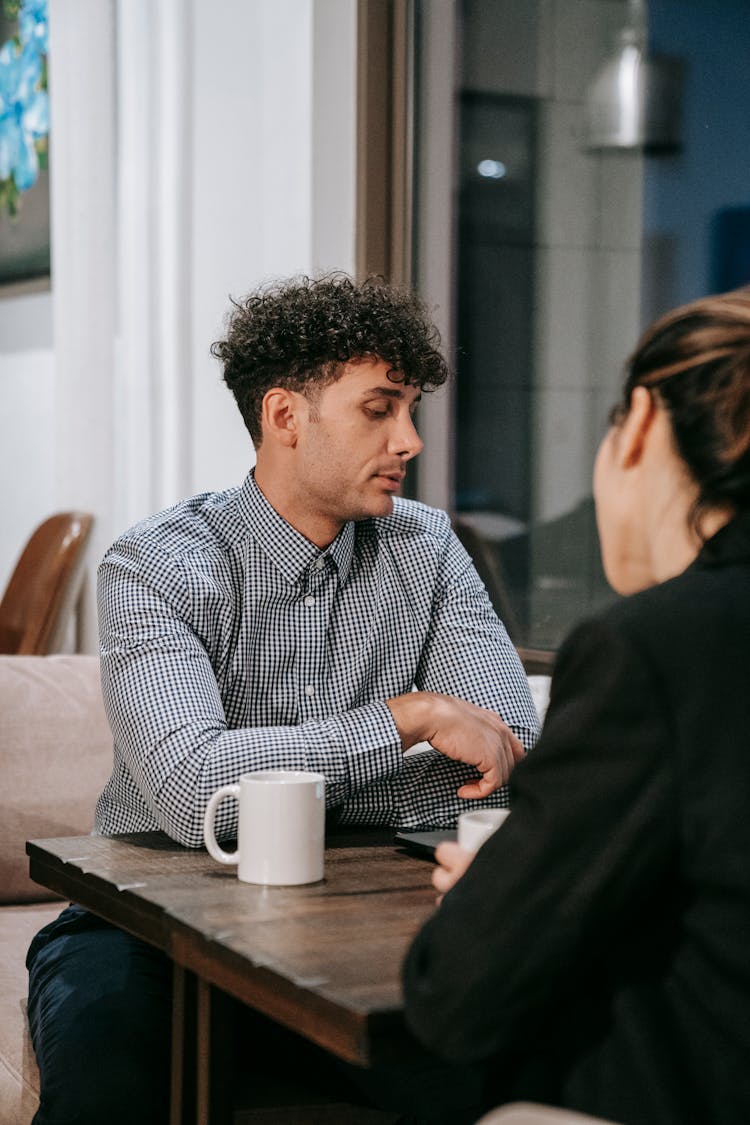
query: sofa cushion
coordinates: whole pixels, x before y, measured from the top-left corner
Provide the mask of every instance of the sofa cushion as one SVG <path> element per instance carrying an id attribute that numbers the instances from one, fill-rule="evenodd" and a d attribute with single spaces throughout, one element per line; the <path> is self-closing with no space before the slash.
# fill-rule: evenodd
<path id="1" fill-rule="evenodd" d="M 85 655 L 56 655 L 52 656 L 0 656 L 0 870 L 0 903 L 41 901 L 56 897 L 29 879 L 25 843 L 27 839 L 86 834 L 92 828 L 95 803 L 112 769 L 112 740 L 101 697 L 98 657 Z"/>

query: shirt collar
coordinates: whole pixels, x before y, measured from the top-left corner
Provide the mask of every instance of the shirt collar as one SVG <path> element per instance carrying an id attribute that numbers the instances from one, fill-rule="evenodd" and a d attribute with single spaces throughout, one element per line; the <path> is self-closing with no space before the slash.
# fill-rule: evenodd
<path id="1" fill-rule="evenodd" d="M 328 555 L 336 566 L 342 584 L 347 580 L 353 558 L 355 531 L 354 522 L 347 522 L 332 543 L 322 551 L 294 528 L 272 507 L 255 481 L 253 469 L 243 483 L 239 496 L 240 513 L 261 547 L 285 579 L 295 585 L 314 561 Z"/>

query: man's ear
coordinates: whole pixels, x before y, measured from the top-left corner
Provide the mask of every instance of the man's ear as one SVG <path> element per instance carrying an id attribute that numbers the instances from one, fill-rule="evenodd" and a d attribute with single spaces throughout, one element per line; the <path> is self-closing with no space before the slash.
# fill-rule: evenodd
<path id="1" fill-rule="evenodd" d="M 653 396 L 645 386 L 636 386 L 632 391 L 628 413 L 621 425 L 617 446 L 617 455 L 623 468 L 629 468 L 638 464 L 642 458 L 647 440 L 656 416 L 657 407 Z"/>
<path id="2" fill-rule="evenodd" d="M 298 435 L 298 396 L 287 389 L 276 387 L 266 392 L 262 404 L 262 424 L 264 440 L 268 438 L 274 440 L 287 447 L 293 447 L 296 443 Z"/>

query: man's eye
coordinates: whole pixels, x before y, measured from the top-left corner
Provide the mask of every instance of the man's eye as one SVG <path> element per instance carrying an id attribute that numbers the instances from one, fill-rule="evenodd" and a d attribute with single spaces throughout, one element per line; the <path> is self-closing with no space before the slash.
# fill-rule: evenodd
<path id="1" fill-rule="evenodd" d="M 370 407 L 366 409 L 370 417 L 377 418 L 385 418 L 388 413 L 388 409 L 381 409 Z"/>

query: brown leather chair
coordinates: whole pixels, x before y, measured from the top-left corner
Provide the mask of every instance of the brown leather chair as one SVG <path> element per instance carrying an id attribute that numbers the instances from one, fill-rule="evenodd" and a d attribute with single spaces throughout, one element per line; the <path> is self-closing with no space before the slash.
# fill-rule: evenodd
<path id="1" fill-rule="evenodd" d="M 39 525 L 29 539 L 10 578 L 0 604 L 0 654 L 44 655 L 61 650 L 70 617 L 79 599 L 83 577 L 84 548 L 94 520 L 90 514 L 75 511 L 56 513 Z"/>

